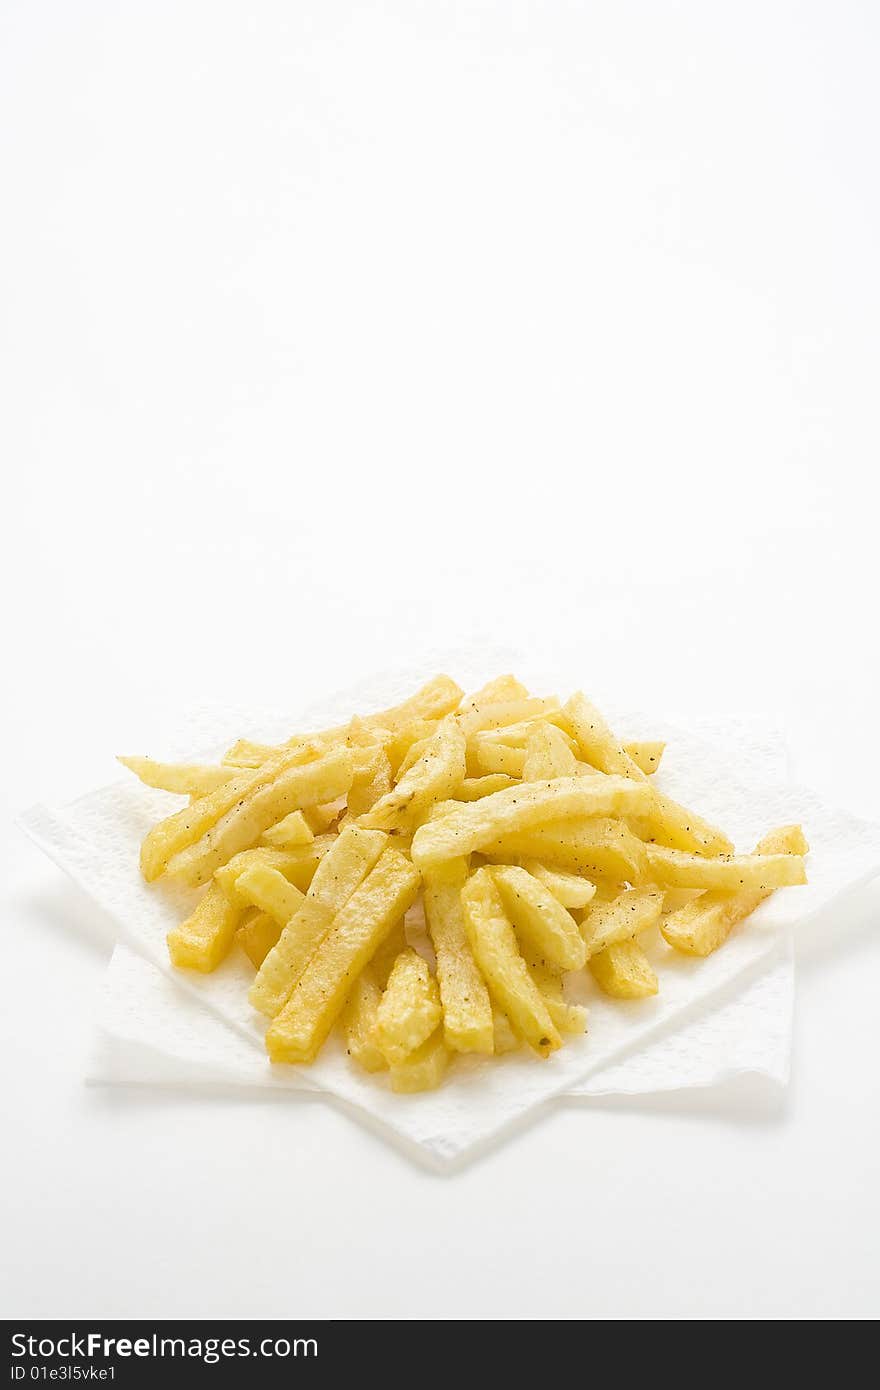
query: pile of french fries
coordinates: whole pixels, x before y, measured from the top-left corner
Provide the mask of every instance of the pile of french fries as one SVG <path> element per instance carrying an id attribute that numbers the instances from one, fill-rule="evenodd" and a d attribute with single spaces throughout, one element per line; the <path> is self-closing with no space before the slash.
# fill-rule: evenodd
<path id="1" fill-rule="evenodd" d="M 167 936 L 171 961 L 182 969 L 213 972 L 234 947 L 255 967 L 249 1002 L 269 1020 L 265 1046 L 273 1063 L 310 1064 L 338 1025 L 353 1063 L 372 1073 L 386 1071 L 395 1092 L 419 1092 L 439 1085 L 454 1053 L 500 1054 L 525 1045 L 543 1059 L 586 1026 L 586 1008 L 569 1001 L 566 981 L 577 971 L 607 996 L 632 1002 L 658 993 L 658 978 L 641 943 L 658 930 L 669 947 L 692 956 L 707 956 L 776 888 L 805 883 L 806 841 L 798 825 L 772 830 L 750 854 L 736 854 L 725 833 L 661 792 L 652 780 L 665 750 L 661 742 L 620 743 L 596 708 L 579 692 L 566 702 L 533 696 L 508 674 L 467 697 L 451 678 L 439 676 L 398 706 L 272 747 L 240 739 L 217 766 L 162 764 L 146 758 L 120 759 L 147 785 L 189 797 L 187 804 L 154 827 L 143 842 L 139 864 L 146 881 L 169 880 L 203 892 L 193 913 Z M 408 945 L 405 919 L 421 896 L 430 949 Z"/>

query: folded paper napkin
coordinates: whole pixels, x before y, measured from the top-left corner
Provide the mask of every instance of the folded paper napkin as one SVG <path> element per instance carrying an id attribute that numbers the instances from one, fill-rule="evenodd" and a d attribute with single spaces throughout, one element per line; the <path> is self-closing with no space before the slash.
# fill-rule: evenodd
<path id="1" fill-rule="evenodd" d="M 673 953 L 658 936 L 643 941 L 660 978 L 660 993 L 652 1000 L 621 1002 L 590 993 L 588 1034 L 571 1040 L 545 1063 L 518 1052 L 490 1061 L 459 1057 L 440 1090 L 413 1096 L 391 1094 L 384 1078 L 357 1071 L 334 1038 L 311 1068 L 270 1067 L 263 1048 L 264 1021 L 251 1010 L 246 997 L 252 967 L 236 952 L 211 976 L 173 970 L 167 956 L 164 935 L 188 910 L 188 895 L 142 881 L 137 865 L 141 837 L 176 801 L 128 779 L 60 808 L 34 807 L 19 822 L 32 839 L 116 920 L 120 942 L 111 962 L 91 1074 L 96 1081 L 218 1085 L 223 1084 L 330 1092 L 367 1123 L 441 1166 L 475 1150 L 555 1096 L 635 1093 L 710 1085 L 741 1071 L 759 1071 L 781 1084 L 787 1079 L 792 999 L 791 931 L 806 918 L 833 911 L 842 896 L 880 873 L 880 828 L 833 809 L 807 790 L 789 785 L 781 743 L 738 722 L 684 728 L 609 704 L 606 713 L 623 738 L 656 737 L 669 741 L 657 785 L 725 828 L 739 847 L 748 848 L 775 825 L 800 821 L 811 844 L 808 886 L 781 890 L 767 900 L 718 952 L 702 961 Z M 211 757 L 241 732 L 277 741 L 298 730 L 339 722 L 354 710 L 365 712 L 408 695 L 422 678 L 407 672 L 340 695 L 298 718 L 226 721 L 213 716 Z M 533 679 L 523 676 L 536 691 L 575 689 L 578 680 Z M 489 674 L 476 670 L 468 684 L 476 686 Z M 190 749 L 208 740 L 191 737 Z"/>

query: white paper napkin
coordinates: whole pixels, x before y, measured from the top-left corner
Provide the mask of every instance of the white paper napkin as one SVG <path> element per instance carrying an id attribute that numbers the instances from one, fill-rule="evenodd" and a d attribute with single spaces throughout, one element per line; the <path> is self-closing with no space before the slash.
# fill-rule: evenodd
<path id="1" fill-rule="evenodd" d="M 749 744 L 742 730 L 728 725 L 696 734 L 609 704 L 607 712 L 624 737 L 667 737 L 669 746 L 658 780 L 662 788 L 724 826 L 740 847 L 749 848 L 770 826 L 801 820 L 812 846 L 808 887 L 783 890 L 766 902 L 720 951 L 702 962 L 673 954 L 658 937 L 646 946 L 661 979 L 656 999 L 622 1004 L 591 993 L 589 1034 L 568 1042 L 546 1063 L 515 1053 L 487 1065 L 478 1059 L 459 1058 L 442 1089 L 412 1098 L 392 1095 L 383 1079 L 358 1073 L 333 1039 L 312 1068 L 296 1074 L 299 1084 L 327 1091 L 374 1123 L 440 1161 L 449 1161 L 483 1143 L 549 1099 L 592 1084 L 602 1091 L 657 1086 L 648 1049 L 666 1037 L 665 1085 L 675 1073 L 674 1053 L 711 1057 L 703 1076 L 739 1067 L 736 1048 L 727 1049 L 724 1039 L 778 1002 L 766 982 L 771 966 L 780 967 L 786 932 L 880 871 L 880 829 L 831 808 L 807 790 L 791 787 L 779 778 L 779 757 L 768 753 L 767 741 Z M 263 1024 L 246 1003 L 250 966 L 233 954 L 212 977 L 173 971 L 166 954 L 164 935 L 188 908 L 188 895 L 143 883 L 138 872 L 138 846 L 145 831 L 174 804 L 165 794 L 146 789 L 131 780 L 95 792 L 62 809 L 36 807 L 21 820 L 28 834 L 117 920 L 123 941 L 253 1049 L 266 1074 L 273 1075 L 263 1053 Z M 418 681 L 410 673 L 375 681 L 327 701 L 310 714 L 235 727 L 268 739 L 284 737 L 295 729 L 337 722 L 354 709 L 365 711 L 403 697 Z M 220 1056 L 219 1032 L 214 1032 L 209 1065 L 229 1079 L 233 1044 Z M 764 1004 L 733 1007 L 745 984 L 765 979 Z M 136 988 L 167 1027 L 167 997 L 147 990 L 143 974 Z M 523 675 L 535 690 L 577 688 L 579 679 L 543 679 Z M 138 968 L 122 953 L 114 959 L 112 981 L 131 980 Z M 132 1045 L 162 1053 L 152 1040 L 128 1038 Z M 639 1082 L 631 1064 L 637 1055 L 647 1080 Z M 464 674 L 468 684 L 478 684 L 483 671 Z"/>

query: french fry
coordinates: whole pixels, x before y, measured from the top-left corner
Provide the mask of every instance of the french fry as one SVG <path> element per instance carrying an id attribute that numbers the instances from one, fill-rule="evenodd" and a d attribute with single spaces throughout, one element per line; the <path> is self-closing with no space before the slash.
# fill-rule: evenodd
<path id="1" fill-rule="evenodd" d="M 665 741 L 634 741 L 623 744 L 624 751 L 640 769 L 645 775 L 650 775 L 657 771 L 660 765 L 665 748 Z"/>
<path id="2" fill-rule="evenodd" d="M 522 778 L 526 756 L 525 750 L 494 742 L 473 744 L 473 766 L 477 775 L 489 775 L 502 773 L 512 778 Z"/>
<path id="3" fill-rule="evenodd" d="M 391 1067 L 398 1066 L 431 1036 L 441 1021 L 442 1011 L 437 981 L 430 972 L 426 960 L 408 946 L 395 961 L 379 1005 L 375 1029 L 375 1041 Z"/>
<path id="4" fill-rule="evenodd" d="M 378 802 L 391 793 L 392 788 L 391 765 L 386 752 L 382 747 L 376 747 L 367 762 L 360 768 L 355 771 L 351 787 L 348 792 L 347 809 L 352 817 L 361 817 L 371 810 Z"/>
<path id="5" fill-rule="evenodd" d="M 507 915 L 529 947 L 562 970 L 575 970 L 583 968 L 586 956 L 583 938 L 572 916 L 542 882 L 520 867 L 507 865 L 493 868 L 491 873 Z"/>
<path id="6" fill-rule="evenodd" d="M 583 760 L 605 773 L 641 780 L 645 775 L 623 748 L 609 728 L 600 712 L 581 692 L 577 692 L 566 704 L 563 711 L 572 734 L 579 748 Z"/>
<path id="7" fill-rule="evenodd" d="M 251 772 L 236 777 L 156 824 L 148 833 L 141 846 L 140 859 L 141 872 L 146 882 L 152 882 L 163 873 L 172 857 L 204 834 L 247 793 L 258 774 Z"/>
<path id="8" fill-rule="evenodd" d="M 562 977 L 542 959 L 529 959 L 527 965 L 530 973 L 546 1004 L 549 1013 L 560 1034 L 576 1035 L 586 1032 L 587 1012 L 585 1006 L 570 1004 L 565 1000 Z"/>
<path id="9" fill-rule="evenodd" d="M 235 774 L 231 768 L 188 764 L 175 764 L 159 762 L 146 757 L 119 757 L 118 761 L 132 772 L 147 786 L 177 794 L 202 796 L 229 782 Z"/>
<path id="10" fill-rule="evenodd" d="M 639 999 L 657 994 L 659 988 L 657 978 L 642 948 L 633 939 L 614 944 L 590 958 L 588 963 L 592 975 L 603 992 L 613 997 L 624 999 Z"/>
<path id="11" fill-rule="evenodd" d="M 438 1028 L 431 1037 L 399 1064 L 392 1066 L 389 1073 L 392 1092 L 403 1094 L 416 1093 L 436 1088 L 442 1081 L 450 1060 L 450 1053 L 445 1043 L 442 1029 Z"/>
<path id="12" fill-rule="evenodd" d="M 389 760 L 393 777 L 397 778 L 400 774 L 401 767 L 413 746 L 424 742 L 436 732 L 438 721 L 418 718 L 403 726 L 395 733 L 390 735 L 385 745 L 385 750 Z"/>
<path id="13" fill-rule="evenodd" d="M 515 779 L 505 774 L 497 773 L 463 779 L 456 792 L 455 799 L 464 802 L 470 802 L 478 800 L 497 791 L 502 790 L 515 784 Z"/>
<path id="14" fill-rule="evenodd" d="M 238 896 L 272 917 L 282 928 L 299 908 L 304 899 L 303 893 L 285 878 L 280 871 L 264 864 L 257 863 L 248 868 L 235 879 L 235 888 Z"/>
<path id="15" fill-rule="evenodd" d="M 488 869 L 482 868 L 470 877 L 461 894 L 466 933 L 475 959 L 495 1000 L 527 1043 L 543 1058 L 561 1045 L 561 1037 L 550 1017 L 547 1007 L 530 974 L 518 947 L 514 930 L 504 911 L 499 893 Z"/>
<path id="16" fill-rule="evenodd" d="M 460 892 L 467 879 L 467 860 L 459 859 L 427 871 L 424 882 L 424 900 L 427 926 L 437 961 L 437 974 L 443 1011 L 443 1029 L 447 1046 L 456 1051 L 491 1054 L 494 1049 L 492 1008 L 487 987 L 474 959 L 465 928 Z"/>
<path id="17" fill-rule="evenodd" d="M 559 723 L 563 718 L 561 711 L 557 708 L 538 715 L 534 715 L 515 723 L 481 730 L 472 735 L 469 741 L 474 746 L 489 744 L 502 744 L 525 751 L 530 737 L 536 730 L 546 727 L 555 728 L 559 734 L 565 747 L 574 754 L 576 746 L 571 736 L 564 731 Z"/>
<path id="18" fill-rule="evenodd" d="M 589 880 L 563 869 L 551 867 L 534 858 L 524 858 L 521 866 L 542 882 L 566 909 L 583 909 L 592 901 L 596 894 L 596 885 Z"/>
<path id="19" fill-rule="evenodd" d="M 346 793 L 354 776 L 350 752 L 340 748 L 308 763 L 287 767 L 271 780 L 246 791 L 239 802 L 208 830 L 198 841 L 174 856 L 167 866 L 166 873 L 190 887 L 207 882 L 211 875 L 235 854 L 256 844 L 262 834 L 291 811 L 308 805 L 324 803 Z"/>
<path id="20" fill-rule="evenodd" d="M 747 855 L 707 858 L 673 849 L 649 845 L 647 851 L 651 875 L 658 884 L 671 887 L 698 888 L 733 891 L 744 889 L 762 891 L 806 883 L 806 876 L 802 856 L 788 854 Z"/>
<path id="21" fill-rule="evenodd" d="M 437 732 L 428 741 L 423 754 L 404 775 L 393 789 L 380 799 L 362 819 L 362 823 L 369 828 L 385 830 L 404 830 L 415 822 L 433 802 L 451 796 L 465 776 L 465 740 L 453 717 L 442 720 Z"/>
<path id="22" fill-rule="evenodd" d="M 295 886 L 303 891 L 307 889 L 321 859 L 335 841 L 336 836 L 317 836 L 311 844 L 287 849 L 279 849 L 269 846 L 258 846 L 235 855 L 228 863 L 215 872 L 214 878 L 231 898 L 235 896 L 235 886 L 238 876 L 254 864 L 262 864 L 278 870 Z"/>
<path id="23" fill-rule="evenodd" d="M 482 730 L 497 729 L 519 723 L 524 720 L 554 713 L 560 709 L 557 699 L 522 698 L 508 701 L 478 703 L 461 712 L 456 716 L 462 731 L 469 740 Z"/>
<path id="24" fill-rule="evenodd" d="M 643 839 L 673 848 L 710 857 L 732 853 L 733 845 L 726 835 L 703 818 L 655 790 L 653 798 L 645 810 L 627 818 L 631 828 Z"/>
<path id="25" fill-rule="evenodd" d="M 662 891 L 651 887 L 635 887 L 624 890 L 610 902 L 597 902 L 582 920 L 581 928 L 588 958 L 592 957 L 611 945 L 631 939 L 658 922 L 664 905 L 664 895 Z"/>
<path id="26" fill-rule="evenodd" d="M 495 1055 L 502 1055 L 518 1049 L 521 1041 L 517 1036 L 506 1014 L 498 1007 L 493 1005 L 492 1013 L 493 1025 L 493 1048 Z"/>
<path id="27" fill-rule="evenodd" d="M 356 979 L 342 1015 L 342 1023 L 345 1034 L 347 1052 L 363 1069 L 371 1073 L 386 1069 L 387 1061 L 375 1040 L 375 1029 L 382 990 L 367 967 Z"/>
<path id="28" fill-rule="evenodd" d="M 201 898 L 193 913 L 183 922 L 168 933 L 166 939 L 171 961 L 176 967 L 193 969 L 203 973 L 209 973 L 215 970 L 228 953 L 242 916 L 242 908 L 226 896 L 219 885 L 213 883 Z"/>
<path id="29" fill-rule="evenodd" d="M 302 810 L 297 809 L 269 828 L 263 834 L 262 839 L 266 844 L 280 848 L 289 848 L 311 843 L 314 839 L 314 833 Z"/>
<path id="30" fill-rule="evenodd" d="M 344 808 L 344 803 L 340 798 L 333 802 L 304 808 L 302 812 L 304 818 L 315 835 L 327 832 L 339 818 Z"/>
<path id="31" fill-rule="evenodd" d="M 734 926 L 751 914 L 760 903 L 770 896 L 772 890 L 762 888 L 744 889 L 733 892 L 708 890 L 662 918 L 660 930 L 667 942 L 677 950 L 686 954 L 704 957 L 718 949 L 728 937 Z M 755 855 L 786 854 L 803 856 L 809 849 L 800 826 L 786 826 L 765 836 L 756 846 Z"/>
<path id="32" fill-rule="evenodd" d="M 330 929 L 336 916 L 374 868 L 387 844 L 387 835 L 350 825 L 341 833 L 316 870 L 304 900 L 295 914 L 287 923 L 275 948 L 266 958 L 250 990 L 249 999 L 255 1008 L 272 1018 L 277 1014 L 292 991 L 310 959 Z"/>
<path id="33" fill-rule="evenodd" d="M 420 877 L 413 865 L 395 849 L 387 847 L 372 870 L 335 917 L 331 930 L 323 937 L 295 985 L 291 995 L 266 1032 L 266 1044 L 271 1059 L 276 1062 L 308 1062 L 314 1059 L 342 1010 L 356 978 L 386 936 L 414 902 L 419 889 Z"/>
<path id="34" fill-rule="evenodd" d="M 535 828 L 545 822 L 563 817 L 608 816 L 637 811 L 651 795 L 651 788 L 633 783 L 628 778 L 610 777 L 575 777 L 513 786 L 469 804 L 462 804 L 442 817 L 420 826 L 412 840 L 413 861 L 421 868 L 482 849 L 504 837 Z"/>
<path id="35" fill-rule="evenodd" d="M 587 877 L 591 880 L 604 879 L 616 882 L 641 883 L 648 873 L 648 859 L 645 846 L 621 820 L 600 816 L 574 820 L 555 820 L 514 833 L 509 833 L 481 848 L 486 857 L 509 862 L 511 857 L 533 857 Z"/>
<path id="36" fill-rule="evenodd" d="M 282 929 L 277 920 L 266 913 L 255 910 L 246 913 L 235 934 L 235 940 L 241 947 L 257 970 L 268 953 L 276 943 Z"/>
<path id="37" fill-rule="evenodd" d="M 476 706 L 528 699 L 529 695 L 527 688 L 511 674 L 504 674 L 491 680 L 479 690 L 471 695 L 463 698 L 460 705 L 460 711 L 464 713 Z"/>
<path id="38" fill-rule="evenodd" d="M 546 722 L 538 722 L 533 726 L 526 743 L 522 777 L 529 782 L 533 782 L 577 775 L 578 761 L 564 732 L 554 725 Z"/>

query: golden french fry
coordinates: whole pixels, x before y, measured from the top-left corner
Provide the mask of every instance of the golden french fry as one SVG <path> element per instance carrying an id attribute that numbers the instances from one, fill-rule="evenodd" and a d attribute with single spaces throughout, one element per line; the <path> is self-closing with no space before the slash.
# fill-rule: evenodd
<path id="1" fill-rule="evenodd" d="M 573 918 L 543 883 L 521 867 L 508 865 L 493 868 L 491 872 L 507 914 L 520 935 L 532 950 L 563 970 L 575 970 L 583 968 L 586 956 L 583 938 Z"/>
<path id="2" fill-rule="evenodd" d="M 567 737 L 557 726 L 548 722 L 540 721 L 533 725 L 525 745 L 525 759 L 521 776 L 528 782 L 532 782 L 578 775 L 578 761 Z"/>
<path id="3" fill-rule="evenodd" d="M 297 809 L 269 828 L 263 834 L 262 839 L 266 844 L 280 848 L 289 848 L 311 843 L 314 839 L 314 833 L 302 810 Z"/>
<path id="4" fill-rule="evenodd" d="M 466 712 L 476 706 L 529 699 L 527 688 L 511 674 L 504 674 L 491 680 L 479 690 L 469 696 L 463 698 L 460 705 L 460 712 Z"/>
<path id="5" fill-rule="evenodd" d="M 610 777 L 573 777 L 513 786 L 472 803 L 462 804 L 448 813 L 419 827 L 413 839 L 412 848 L 413 861 L 421 868 L 482 849 L 504 837 L 535 828 L 548 821 L 566 818 L 618 815 L 639 810 L 651 796 L 651 789 L 624 778 Z"/>
<path id="6" fill-rule="evenodd" d="M 445 1043 L 442 1028 L 437 1028 L 433 1035 L 403 1061 L 391 1067 L 389 1073 L 392 1092 L 408 1094 L 434 1089 L 440 1084 L 450 1061 L 450 1053 Z"/>
<path id="7" fill-rule="evenodd" d="M 496 729 L 516 724 L 528 719 L 557 712 L 560 707 L 556 699 L 523 698 L 515 700 L 473 704 L 456 716 L 462 731 L 468 739 L 483 730 Z"/>
<path id="8" fill-rule="evenodd" d="M 564 706 L 564 714 L 584 760 L 605 773 L 641 780 L 645 775 L 623 748 L 609 728 L 600 712 L 581 692 L 577 692 Z"/>
<path id="9" fill-rule="evenodd" d="M 496 1006 L 493 1006 L 492 1012 L 493 1024 L 493 1050 L 496 1055 L 502 1055 L 518 1049 L 520 1045 L 520 1040 L 517 1036 L 506 1014 Z"/>
<path id="10" fill-rule="evenodd" d="M 632 829 L 642 838 L 665 846 L 706 856 L 726 855 L 733 852 L 733 844 L 724 833 L 700 816 L 655 790 L 652 798 L 645 810 L 627 818 Z"/>
<path id="11" fill-rule="evenodd" d="M 382 990 L 367 967 L 356 979 L 342 1015 L 342 1024 L 345 1032 L 347 1053 L 365 1070 L 373 1073 L 387 1068 L 387 1061 L 375 1040 L 375 1029 Z"/>
<path id="12" fill-rule="evenodd" d="M 583 918 L 581 925 L 587 956 L 591 957 L 606 949 L 610 945 L 631 939 L 658 922 L 664 905 L 664 895 L 662 890 L 649 887 L 635 887 L 624 890 L 610 902 L 597 902 Z"/>
<path id="13" fill-rule="evenodd" d="M 735 892 L 711 890 L 702 893 L 677 909 L 666 914 L 661 921 L 661 932 L 668 943 L 680 952 L 701 957 L 711 954 L 727 939 L 734 926 L 751 914 L 760 903 L 770 896 L 772 889 L 759 888 L 743 888 Z M 786 826 L 765 836 L 756 847 L 755 855 L 786 854 L 803 856 L 809 849 L 800 826 Z"/>
<path id="14" fill-rule="evenodd" d="M 477 775 L 489 775 L 502 773 L 511 778 L 522 778 L 526 755 L 525 749 L 510 747 L 501 743 L 493 742 L 491 743 L 474 743 L 473 748 L 473 766 Z"/>
<path id="15" fill-rule="evenodd" d="M 279 871 L 300 890 L 305 891 L 311 882 L 319 862 L 336 840 L 335 836 L 317 836 L 311 844 L 285 849 L 279 849 L 269 846 L 258 846 L 235 855 L 226 865 L 214 872 L 214 879 L 230 897 L 234 897 L 236 892 L 235 886 L 238 876 L 254 864 L 263 864 Z"/>
<path id="16" fill-rule="evenodd" d="M 382 832 L 366 830 L 352 825 L 343 830 L 316 870 L 304 901 L 285 927 L 276 946 L 266 958 L 250 990 L 249 999 L 255 1008 L 271 1018 L 277 1014 L 294 988 L 310 959 L 330 929 L 336 916 L 374 868 L 387 844 L 387 837 Z"/>
<path id="17" fill-rule="evenodd" d="M 336 916 L 331 929 L 316 948 L 281 1012 L 276 1015 L 265 1036 L 270 1058 L 276 1062 L 308 1062 L 314 1059 L 344 1006 L 355 980 L 385 937 L 414 903 L 421 882 L 416 868 L 394 848 L 386 848 L 377 863 Z"/>
<path id="18" fill-rule="evenodd" d="M 150 830 L 142 843 L 140 855 L 141 873 L 147 882 L 152 882 L 164 872 L 171 858 L 203 835 L 246 794 L 258 774 L 251 772 L 236 777 L 161 821 Z"/>
<path id="19" fill-rule="evenodd" d="M 454 718 L 450 716 L 442 721 L 434 735 L 428 741 L 424 752 L 392 790 L 382 797 L 362 819 L 362 823 L 369 828 L 388 830 L 403 830 L 412 825 L 434 801 L 450 797 L 465 777 L 465 739 Z"/>
<path id="20" fill-rule="evenodd" d="M 394 963 L 379 1005 L 375 1030 L 375 1040 L 390 1066 L 397 1066 L 431 1036 L 441 1021 L 442 1011 L 437 980 L 431 974 L 426 961 L 412 948 L 407 947 L 399 955 Z"/>
<path id="21" fill-rule="evenodd" d="M 640 769 L 645 775 L 651 775 L 659 768 L 666 745 L 664 741 L 634 741 L 623 744 L 624 751 Z"/>
<path id="22" fill-rule="evenodd" d="M 235 879 L 235 889 L 238 896 L 272 917 L 283 927 L 299 908 L 304 899 L 303 893 L 290 882 L 279 870 L 258 862 L 246 869 Z"/>
<path id="23" fill-rule="evenodd" d="M 552 1020 L 561 1034 L 581 1034 L 586 1031 L 587 1011 L 585 1006 L 570 1004 L 565 1000 L 562 979 L 558 972 L 548 965 L 545 960 L 538 958 L 526 961 L 528 968 L 534 982 L 543 997 Z"/>
<path id="24" fill-rule="evenodd" d="M 658 992 L 657 978 L 642 948 L 633 939 L 611 945 L 589 959 L 589 968 L 600 988 L 607 994 L 616 998 L 633 999 L 648 997 Z"/>
<path id="25" fill-rule="evenodd" d="M 467 937 L 460 895 L 467 878 L 467 862 L 461 858 L 427 871 L 424 883 L 424 901 L 427 924 L 437 963 L 437 973 L 443 1012 L 443 1029 L 447 1046 L 457 1051 L 491 1054 L 494 1049 L 492 1009 L 487 987 L 474 959 Z"/>
<path id="26" fill-rule="evenodd" d="M 651 875 L 658 884 L 671 887 L 698 888 L 738 891 L 742 889 L 765 890 L 806 883 L 806 876 L 802 856 L 788 854 L 746 855 L 707 858 L 673 849 L 649 845 L 647 851 Z"/>
<path id="27" fill-rule="evenodd" d="M 356 818 L 365 815 L 381 800 L 390 794 L 392 788 L 391 765 L 386 752 L 382 747 L 377 747 L 372 752 L 371 756 L 363 766 L 356 770 L 347 796 L 347 809 L 351 816 Z"/>
<path id="28" fill-rule="evenodd" d="M 182 923 L 170 931 L 166 938 L 171 961 L 177 967 L 193 969 L 205 973 L 214 971 L 228 953 L 242 916 L 242 907 L 227 897 L 219 885 L 213 883 L 201 898 L 193 913 Z"/>
<path id="29" fill-rule="evenodd" d="M 515 779 L 503 773 L 496 773 L 483 776 L 465 778 L 456 791 L 455 799 L 464 802 L 472 802 L 498 791 L 514 785 Z"/>
<path id="30" fill-rule="evenodd" d="M 577 820 L 555 820 L 515 833 L 509 833 L 481 848 L 486 857 L 509 862 L 511 856 L 534 857 L 590 878 L 633 883 L 644 882 L 648 869 L 646 847 L 621 820 L 601 816 Z"/>
<path id="31" fill-rule="evenodd" d="M 419 718 L 403 726 L 395 733 L 391 735 L 385 745 L 385 750 L 391 766 L 392 775 L 395 779 L 400 777 L 405 759 L 410 766 L 409 754 L 414 745 L 422 744 L 436 732 L 438 721 Z"/>
<path id="32" fill-rule="evenodd" d="M 353 778 L 352 758 L 348 750 L 339 748 L 307 763 L 287 767 L 271 780 L 246 791 L 240 801 L 209 829 L 198 841 L 174 856 L 167 866 L 167 873 L 182 883 L 193 886 L 206 882 L 216 870 L 237 853 L 255 845 L 264 832 L 293 810 L 304 806 L 323 803 L 346 793 Z"/>
<path id="33" fill-rule="evenodd" d="M 339 818 L 345 807 L 344 801 L 338 799 L 331 803 L 304 808 L 302 812 L 304 818 L 315 835 L 323 834 L 329 830 Z"/>
<path id="34" fill-rule="evenodd" d="M 570 909 L 581 909 L 586 907 L 596 895 L 596 885 L 589 880 L 566 870 L 549 866 L 536 859 L 527 857 L 522 860 L 522 867 L 542 882 L 564 907 Z"/>
<path id="35" fill-rule="evenodd" d="M 518 947 L 513 927 L 505 914 L 499 893 L 488 869 L 482 868 L 472 875 L 462 891 L 461 897 L 466 931 L 473 954 L 494 998 L 520 1034 L 539 1055 L 545 1057 L 561 1045 L 561 1037 L 551 1019 L 545 1003 L 530 974 Z"/>
<path id="36" fill-rule="evenodd" d="M 241 947 L 257 970 L 268 953 L 276 943 L 282 929 L 277 920 L 266 913 L 255 910 L 246 913 L 235 934 L 235 940 Z"/>
<path id="37" fill-rule="evenodd" d="M 120 756 L 117 760 L 136 775 L 144 785 L 178 794 L 202 796 L 229 782 L 235 774 L 231 768 L 188 764 L 162 763 L 146 757 Z"/>

